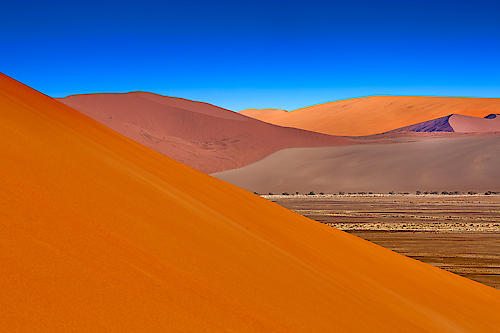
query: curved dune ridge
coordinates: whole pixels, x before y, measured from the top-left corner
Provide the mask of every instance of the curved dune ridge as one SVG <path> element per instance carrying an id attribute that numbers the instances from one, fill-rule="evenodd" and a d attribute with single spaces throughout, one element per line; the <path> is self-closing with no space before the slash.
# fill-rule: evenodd
<path id="1" fill-rule="evenodd" d="M 276 115 L 265 111 L 261 113 L 241 111 L 242 113 L 263 121 L 269 122 L 278 125 L 304 129 L 332 135 L 357 136 L 362 136 L 382 133 L 452 114 L 460 114 L 465 116 L 484 117 L 500 110 L 500 98 L 470 98 L 448 97 L 423 97 L 401 96 L 371 96 L 320 104 Z"/>
<path id="2" fill-rule="evenodd" d="M 415 124 L 390 131 L 391 132 L 454 132 L 454 128 L 450 124 L 449 119 L 455 115 L 449 115 L 447 116 L 438 118 Z"/>
<path id="3" fill-rule="evenodd" d="M 431 120 L 417 124 L 397 129 L 391 132 L 446 132 L 469 133 L 477 133 L 500 132 L 500 118 L 497 118 L 495 114 L 491 114 L 483 118 L 453 114 L 447 116 Z"/>
<path id="4" fill-rule="evenodd" d="M 350 143 L 349 139 L 330 136 L 297 129 L 285 128 L 258 121 L 235 112 L 204 103 L 143 92 L 133 92 L 121 94 L 94 94 L 70 96 L 59 100 L 120 133 L 142 144 L 190 166 L 207 173 L 240 167 L 258 160 L 280 149 L 294 147 L 310 147 L 340 145 Z"/>
<path id="5" fill-rule="evenodd" d="M 288 111 L 281 109 L 246 109 L 239 112 L 239 113 L 247 116 L 252 118 L 259 119 L 264 118 L 266 122 L 273 123 L 273 119 L 275 118 L 279 119 L 279 117 L 284 116 Z"/>
<path id="6" fill-rule="evenodd" d="M 500 190 L 500 135 L 467 135 L 448 138 L 432 137 L 415 137 L 408 142 L 383 143 L 338 147 L 285 149 L 271 155 L 260 161 L 241 168 L 213 174 L 218 178 L 249 190 L 261 193 L 302 192 L 300 193 L 319 192 L 334 193 L 342 191 L 347 192 L 373 192 L 377 193 L 393 191 L 477 191 Z"/>
<path id="7" fill-rule="evenodd" d="M 0 74 L 0 147 L 3 159 L 0 165 L 0 246 L 1 327 L 3 331 L 175 331 L 252 332 L 400 331 L 499 331 L 500 291 L 400 255 L 371 243 L 300 216 L 273 203 L 176 162 L 113 131 L 84 115 L 5 76 Z"/>

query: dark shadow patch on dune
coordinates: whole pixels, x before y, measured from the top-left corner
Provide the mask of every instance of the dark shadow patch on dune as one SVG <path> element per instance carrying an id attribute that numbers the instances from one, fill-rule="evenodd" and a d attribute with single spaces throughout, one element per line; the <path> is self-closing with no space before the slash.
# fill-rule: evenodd
<path id="1" fill-rule="evenodd" d="M 444 117 L 434 119 L 416 124 L 404 127 L 390 131 L 387 133 L 394 132 L 455 132 L 449 123 L 449 118 L 454 115 L 452 114 Z"/>
<path id="2" fill-rule="evenodd" d="M 500 114 L 490 114 L 486 116 L 483 118 L 488 119 L 494 119 L 498 117 L 499 115 L 500 117 Z"/>

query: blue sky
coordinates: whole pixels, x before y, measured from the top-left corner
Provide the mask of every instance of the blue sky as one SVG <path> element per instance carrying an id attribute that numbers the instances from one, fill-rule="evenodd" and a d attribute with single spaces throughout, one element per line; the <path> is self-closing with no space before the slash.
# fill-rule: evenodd
<path id="1" fill-rule="evenodd" d="M 146 91 L 204 101 L 234 110 L 249 108 L 279 108 L 292 109 L 340 99 L 372 95 L 411 95 L 500 97 L 500 0 L 452 1 L 246 1 L 91 1 L 49 1 L 37 2 L 13 1 L 2 4 L 2 19 L 0 23 L 0 71 L 17 79 L 51 96 L 59 97 L 77 93 Z"/>

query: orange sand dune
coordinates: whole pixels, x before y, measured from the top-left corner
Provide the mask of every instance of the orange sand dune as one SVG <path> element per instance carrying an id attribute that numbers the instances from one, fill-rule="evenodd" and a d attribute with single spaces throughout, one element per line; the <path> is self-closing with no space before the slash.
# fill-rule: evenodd
<path id="1" fill-rule="evenodd" d="M 178 163 L 115 132 L 74 110 L 5 76 L 0 75 L 0 149 L 2 156 L 0 184 L 0 291 L 1 331 L 43 331 L 216 332 L 326 332 L 337 331 L 420 332 L 499 331 L 500 291 L 400 255 L 358 238 L 302 217 L 275 204 Z"/>
<path id="2" fill-rule="evenodd" d="M 500 98 L 466 98 L 444 97 L 416 97 L 394 96 L 374 96 L 340 101 L 316 105 L 281 114 L 271 113 L 264 110 L 261 114 L 254 111 L 250 112 L 242 111 L 241 113 L 255 118 L 264 121 L 278 125 L 299 128 L 334 135 L 361 136 L 381 133 L 452 114 L 459 114 L 469 116 L 484 117 L 492 113 L 497 113 L 500 109 Z"/>
<path id="3" fill-rule="evenodd" d="M 141 92 L 122 94 L 95 94 L 70 96 L 59 100 L 60 101 L 95 119 L 116 131 L 142 144 L 201 171 L 209 173 L 244 166 L 283 148 L 296 147 L 311 147 L 349 144 L 349 139 L 330 136 L 297 129 L 285 128 L 258 121 L 235 112 L 204 103 Z"/>

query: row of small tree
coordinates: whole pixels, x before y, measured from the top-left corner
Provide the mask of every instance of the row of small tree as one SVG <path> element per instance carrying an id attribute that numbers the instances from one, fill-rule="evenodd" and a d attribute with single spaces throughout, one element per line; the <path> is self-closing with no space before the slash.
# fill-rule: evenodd
<path id="1" fill-rule="evenodd" d="M 479 193 L 472 191 L 465 192 L 453 191 L 443 191 L 439 193 L 440 192 L 434 191 L 430 192 L 424 191 L 425 192 L 417 191 L 416 190 L 416 195 L 427 194 L 438 195 L 436 194 L 447 195 L 466 195 L 464 194 L 471 195 L 476 195 Z M 483 193 L 485 194 L 483 195 L 493 195 L 500 194 L 500 192 L 494 191 L 488 191 Z"/>
<path id="2" fill-rule="evenodd" d="M 417 195 L 466 195 L 464 194 L 471 195 L 476 195 L 479 193 L 472 191 L 465 192 L 453 191 L 440 191 L 442 192 L 434 191 L 422 191 L 418 190 L 414 193 Z M 337 193 L 332 193 L 332 195 L 358 195 L 375 194 L 372 192 L 339 192 Z M 409 192 L 397 192 L 391 191 L 387 193 L 390 195 L 409 195 Z M 500 192 L 496 191 L 488 191 L 483 193 L 486 195 L 496 195 L 500 194 Z M 280 194 L 284 196 L 295 195 L 301 195 L 300 191 L 291 194 L 287 192 L 283 192 Z M 313 191 L 308 192 L 303 194 L 313 196 L 317 194 Z M 279 193 L 275 193 L 269 192 L 268 195 L 275 195 L 275 194 L 279 195 Z M 324 192 L 319 192 L 318 195 L 324 195 Z M 257 195 L 261 194 L 257 192 L 253 193 Z"/>

